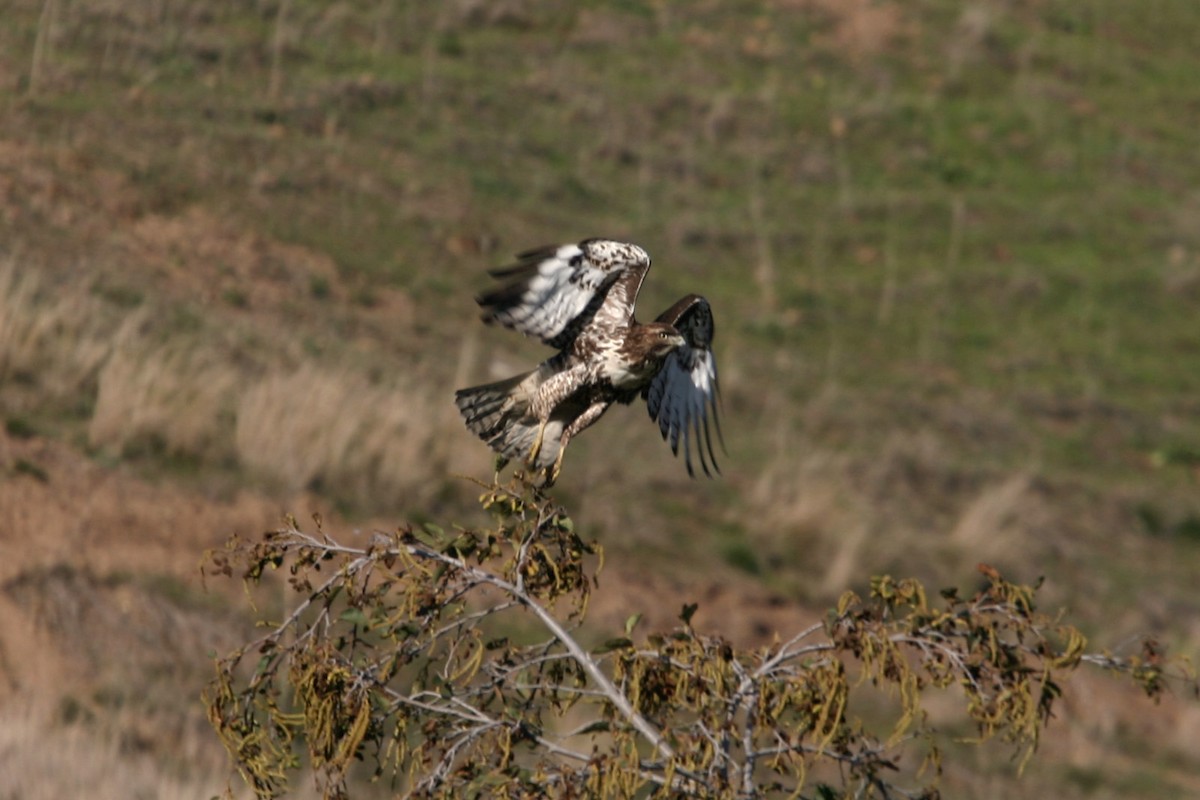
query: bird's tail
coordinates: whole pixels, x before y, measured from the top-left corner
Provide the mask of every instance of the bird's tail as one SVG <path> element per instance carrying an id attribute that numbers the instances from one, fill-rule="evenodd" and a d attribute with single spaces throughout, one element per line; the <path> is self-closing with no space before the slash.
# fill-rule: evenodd
<path id="1" fill-rule="evenodd" d="M 541 380 L 541 374 L 536 370 L 497 382 L 456 390 L 455 402 L 468 428 L 497 452 L 509 459 L 526 459 L 531 450 L 539 424 L 528 412 L 529 401 Z M 536 467 L 541 468 L 553 463 L 558 451 L 563 425 L 560 420 L 550 420 L 546 428 Z"/>
<path id="2" fill-rule="evenodd" d="M 522 384 L 532 373 L 524 373 L 502 381 L 456 390 L 455 402 L 469 429 L 487 442 L 501 432 L 508 422 L 523 415 L 528 402 L 522 402 Z"/>

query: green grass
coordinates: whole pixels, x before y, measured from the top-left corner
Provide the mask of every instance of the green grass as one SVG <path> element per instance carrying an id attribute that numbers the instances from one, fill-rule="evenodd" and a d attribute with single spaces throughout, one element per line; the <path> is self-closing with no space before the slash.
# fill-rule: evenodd
<path id="1" fill-rule="evenodd" d="M 718 299 L 730 346 L 757 371 L 774 345 L 842 355 L 816 375 L 778 376 L 787 391 L 820 376 L 864 392 L 909 385 L 914 368 L 934 362 L 962 386 L 984 388 L 1003 405 L 1029 391 L 1067 398 L 1098 396 L 1134 415 L 1162 413 L 1200 389 L 1190 296 L 1167 293 L 1160 276 L 1169 243 L 1195 244 L 1195 233 L 1172 216 L 1200 176 L 1192 138 L 1198 116 L 1181 77 L 1196 66 L 1185 36 L 1197 14 L 1184 3 L 1161 3 L 1157 15 L 1133 15 L 1121 3 L 1097 1 L 995 11 L 967 55 L 949 55 L 960 7 L 931 1 L 907 13 L 910 30 L 880 52 L 849 60 L 828 42 L 834 19 L 749 3 L 686 14 L 637 4 L 582 4 L 591 16 L 535 4 L 516 19 L 486 24 L 464 13 L 409 9 L 392 15 L 389 39 L 375 36 L 378 8 L 352 3 L 330 19 L 319 5 L 298 3 L 287 22 L 280 95 L 267 97 L 273 14 L 231 8 L 199 15 L 200 4 L 128 32 L 86 27 L 83 11 L 62 11 L 63 38 L 47 58 L 56 88 L 16 104 L 30 131 L 57 131 L 63 141 L 97 127 L 80 145 L 89 158 L 127 173 L 150 211 L 171 214 L 195 203 L 223 210 L 262 231 L 332 255 L 346 279 L 406 288 L 419 301 L 458 311 L 464 284 L 495 258 L 452 258 L 441 245 L 456 232 L 494 235 L 500 254 L 551 238 L 610 232 L 646 242 L 662 263 L 646 293 L 657 300 L 696 287 Z M 800 310 L 801 323 L 781 328 L 756 311 L 748 178 L 754 173 L 763 198 L 763 232 L 774 254 L 779 311 Z M 37 17 L 31 8 L 10 36 L 16 64 L 27 60 Z M 887 321 L 879 319 L 884 253 L 890 253 L 897 294 Z M 828 127 L 835 116 L 846 123 L 837 143 Z M 229 289 L 228 305 L 244 308 L 245 296 Z M 1067 446 L 1061 465 L 1079 465 Z"/>
<path id="2" fill-rule="evenodd" d="M 126 178 L 136 199 L 129 214 L 174 216 L 196 205 L 254 231 L 329 255 L 356 307 L 328 308 L 334 287 L 314 277 L 309 294 L 320 313 L 297 313 L 295 335 L 310 356 L 388 369 L 397 355 L 432 347 L 432 371 L 450 380 L 454 350 L 485 268 L 540 242 L 599 234 L 633 238 L 650 248 L 657 265 L 643 292 L 644 316 L 691 289 L 707 293 L 716 305 L 725 370 L 735 475 L 752 482 L 782 425 L 808 448 L 826 448 L 868 459 L 895 430 L 937 432 L 951 464 L 1004 471 L 1034 462 L 1050 477 L 1140 488 L 1186 481 L 1144 466 L 1148 453 L 1200 447 L 1200 356 L 1194 318 L 1200 262 L 1195 141 L 1200 115 L 1190 91 L 1200 10 L 1184 0 L 1159 0 L 1148 9 L 1108 0 L 966 9 L 947 0 L 900 6 L 894 37 L 863 49 L 841 43 L 838 14 L 792 4 L 529 3 L 509 15 L 420 5 L 292 3 L 284 23 L 277 93 L 271 91 L 278 7 L 180 3 L 157 17 L 106 18 L 86 2 L 62 7 L 44 67 L 49 79 L 32 97 L 15 84 L 1 97 L 13 136 L 76 154 L 54 166 L 64 181 L 99 165 Z M 1 39 L 11 67 L 27 78 L 41 5 L 15 7 Z M 404 332 L 358 325 L 381 288 L 402 290 L 417 311 Z M 47 219 L 7 231 L 8 239 L 48 249 L 65 234 L 83 253 L 95 248 L 74 227 Z M 155 286 L 124 277 L 96 290 L 122 308 L 154 306 Z M 242 287 L 229 287 L 219 308 L 189 312 L 220 328 L 223 314 L 256 312 Z M 848 401 L 808 428 L 804 408 L 831 385 Z M 701 521 L 683 504 L 663 514 L 682 535 Z M 488 353 L 536 353 L 510 338 L 489 337 Z M 775 265 L 771 286 L 757 283 L 756 263 L 765 248 Z M 477 253 L 452 251 L 455 236 L 488 243 Z M 951 419 L 965 405 L 976 420 Z"/>

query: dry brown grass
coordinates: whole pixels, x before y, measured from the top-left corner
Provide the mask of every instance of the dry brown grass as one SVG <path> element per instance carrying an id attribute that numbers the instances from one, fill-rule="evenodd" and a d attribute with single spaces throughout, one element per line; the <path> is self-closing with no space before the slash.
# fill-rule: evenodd
<path id="1" fill-rule="evenodd" d="M 20 264 L 11 256 L 0 262 L 0 378 L 5 408 L 17 409 L 60 400 L 87 390 L 111 352 L 109 340 L 113 325 L 101 302 L 89 296 L 78 285 L 53 286 L 40 277 L 35 267 Z M 20 387 L 30 387 L 26 393 Z"/>
<path id="2" fill-rule="evenodd" d="M 1008 558 L 1023 545 L 1022 534 L 1030 529 L 1030 525 L 1021 525 L 1022 516 L 1033 513 L 1038 505 L 1030 495 L 1033 477 L 1024 473 L 1017 473 L 985 487 L 969 503 L 962 512 L 950 535 L 951 541 L 973 557 L 991 563 Z"/>
<path id="3" fill-rule="evenodd" d="M 150 451 L 212 464 L 236 463 L 285 492 L 317 488 L 345 500 L 390 508 L 418 502 L 440 489 L 454 447 L 468 443 L 450 403 L 450 385 L 441 386 L 431 369 L 413 366 L 398 380 L 370 380 L 365 368 L 309 362 L 297 369 L 285 366 L 292 360 L 287 347 L 255 349 L 256 364 L 234 354 L 238 331 L 171 330 L 170 322 L 144 308 L 116 309 L 89 293 L 88 285 L 74 284 L 60 290 L 33 271 L 21 271 L 12 259 L 0 266 L 0 396 L 8 413 L 35 413 L 48 399 L 90 407 L 85 433 L 91 446 L 118 456 Z"/>
<path id="4" fill-rule="evenodd" d="M 228 447 L 230 406 L 243 377 L 214 351 L 184 340 L 168 340 L 159 344 L 138 331 L 144 327 L 142 316 L 136 313 L 126 318 L 99 373 L 95 405 L 88 427 L 88 439 L 91 446 L 110 448 L 118 452 L 128 451 L 139 443 L 152 443 L 170 453 L 212 457 Z"/>
<path id="5" fill-rule="evenodd" d="M 35 270 L 20 268 L 14 258 L 0 265 L 0 378 L 2 403 L 9 413 L 36 412 L 50 402 L 78 407 L 92 407 L 87 432 L 90 444 L 122 452 L 135 443 L 153 440 L 170 452 L 208 455 L 221 437 L 225 408 L 240 376 L 215 353 L 184 337 L 164 338 L 145 309 L 119 311 L 89 292 L 88 283 L 69 283 L 57 287 Z"/>
<path id="6" fill-rule="evenodd" d="M 184 772 L 166 768 L 162 759 L 149 752 L 138 752 L 135 745 L 119 736 L 100 734 L 81 724 L 64 725 L 26 708 L 0 710 L 0 795 L 23 800 L 58 800 L 62 798 L 85 797 L 101 800 L 122 800 L 133 797 L 207 800 L 222 793 L 227 787 L 227 769 L 213 760 L 211 744 L 202 740 L 198 731 L 174 742 L 182 762 L 191 764 Z M 234 797 L 253 797 L 252 793 L 242 789 Z M 192 760 L 197 755 L 207 756 L 201 761 Z"/>
<path id="7" fill-rule="evenodd" d="M 856 564 L 866 541 L 870 519 L 856 501 L 854 488 L 848 480 L 846 464 L 831 454 L 810 450 L 801 458 L 778 456 L 762 470 L 752 489 L 755 504 L 763 511 L 759 527 L 764 548 L 781 539 L 804 552 L 804 560 L 820 567 L 807 593 L 813 597 L 834 597 L 848 586 L 852 577 L 857 573 Z"/>
<path id="8" fill-rule="evenodd" d="M 38 438 L 17 439 L 0 435 L 0 650 L 0 797 L 209 797 L 221 790 L 226 777 L 224 753 L 209 733 L 197 696 L 209 673 L 207 653 L 229 646 L 245 634 L 245 623 L 226 609 L 225 593 L 204 593 L 198 569 L 200 553 L 236 531 L 251 536 L 278 517 L 274 504 L 244 494 L 222 502 L 169 487 L 155 487 L 92 464 L 66 446 Z M 236 586 L 216 586 L 221 590 L 236 595 Z"/>
<path id="9" fill-rule="evenodd" d="M 323 369 L 309 365 L 294 372 L 270 374 L 243 391 L 238 399 L 235 441 L 240 463 L 292 491 L 319 489 L 364 502 L 403 493 L 416 502 L 429 491 L 431 479 L 446 462 L 437 404 L 421 381 L 414 380 L 402 386 L 374 385 L 354 371 Z"/>

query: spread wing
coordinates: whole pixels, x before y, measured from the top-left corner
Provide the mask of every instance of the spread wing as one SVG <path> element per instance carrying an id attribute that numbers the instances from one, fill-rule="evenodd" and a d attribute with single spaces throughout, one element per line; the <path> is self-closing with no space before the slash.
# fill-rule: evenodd
<path id="1" fill-rule="evenodd" d="M 538 249 L 519 254 L 517 264 L 490 272 L 494 277 L 507 281 L 504 285 L 477 298 L 477 302 L 484 308 L 483 321 L 499 324 L 536 338 L 553 347 L 563 349 L 587 326 L 595 320 L 604 324 L 628 324 L 641 283 L 650 266 L 650 258 L 643 249 L 635 245 L 600 239 L 590 239 L 579 243 Z"/>
<path id="2" fill-rule="evenodd" d="M 660 315 L 657 321 L 673 324 L 686 341 L 686 345 L 673 352 L 644 392 L 650 417 L 657 422 L 664 439 L 669 441 L 673 453 L 678 453 L 679 441 L 683 440 L 684 456 L 689 475 L 693 475 L 691 453 L 693 437 L 700 465 L 707 476 L 720 471 L 714 453 L 709 419 L 724 450 L 724 444 L 719 423 L 718 408 L 719 391 L 716 362 L 711 346 L 715 330 L 710 306 L 705 298 L 689 294 Z"/>

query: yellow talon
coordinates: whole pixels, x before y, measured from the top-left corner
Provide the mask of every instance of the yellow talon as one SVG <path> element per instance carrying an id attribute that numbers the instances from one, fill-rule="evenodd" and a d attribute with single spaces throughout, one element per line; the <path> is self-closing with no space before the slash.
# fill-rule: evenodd
<path id="1" fill-rule="evenodd" d="M 547 469 L 546 474 L 546 479 L 543 485 L 544 489 L 553 486 L 560 474 L 565 451 L 565 447 L 561 447 L 559 453 L 552 466 Z"/>
<path id="2" fill-rule="evenodd" d="M 546 426 L 548 420 L 543 420 L 540 423 L 536 437 L 530 452 L 527 463 L 530 468 L 536 467 L 537 460 L 541 450 Z"/>

